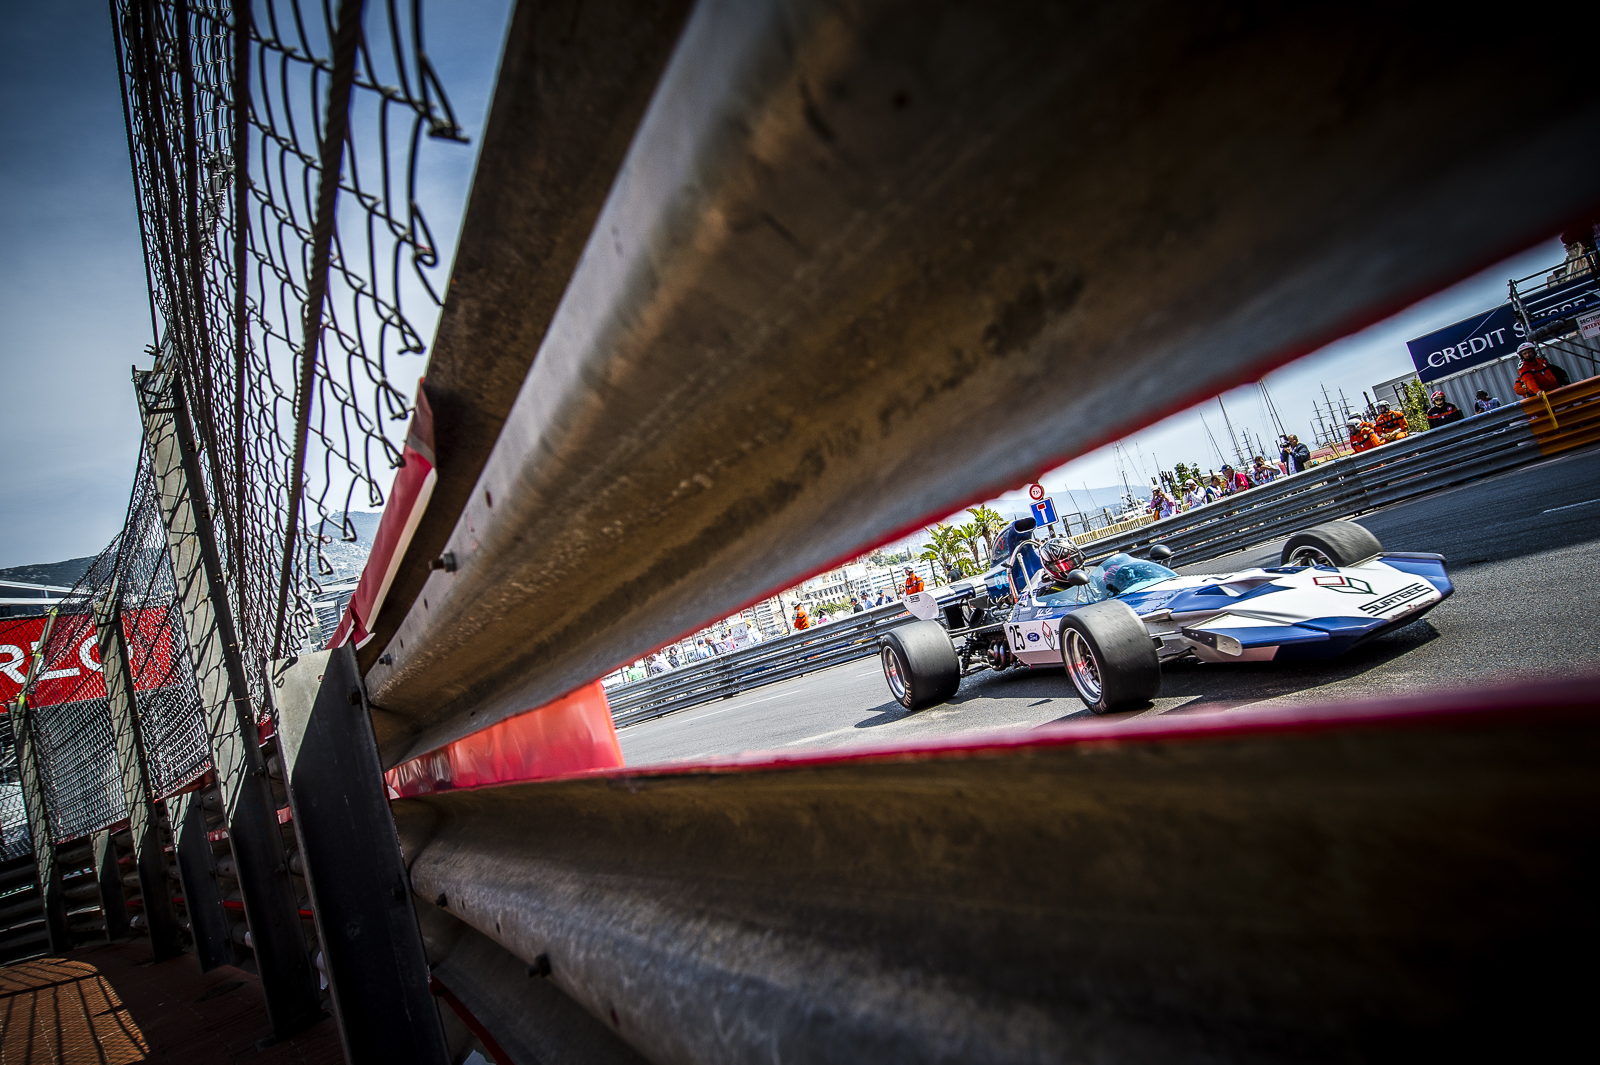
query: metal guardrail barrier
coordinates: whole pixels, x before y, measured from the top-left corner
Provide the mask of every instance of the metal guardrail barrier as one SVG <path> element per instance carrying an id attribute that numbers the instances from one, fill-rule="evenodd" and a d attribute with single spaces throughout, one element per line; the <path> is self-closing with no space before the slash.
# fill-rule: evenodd
<path id="1" fill-rule="evenodd" d="M 877 654 L 879 633 L 909 617 L 902 602 L 896 601 L 819 627 L 807 629 L 647 678 L 608 692 L 614 721 L 619 727 L 647 720 L 761 686 Z"/>
<path id="2" fill-rule="evenodd" d="M 1346 458 L 1335 459 L 1311 469 L 1125 533 L 1082 545 L 1093 556 L 1134 549 L 1159 542 L 1173 549 L 1175 561 L 1192 563 L 1263 543 L 1319 523 L 1363 512 L 1539 460 L 1545 454 L 1530 428 L 1530 412 L 1520 404 L 1479 415 Z"/>
<path id="3" fill-rule="evenodd" d="M 1325 463 L 1309 470 L 1175 516 L 1082 544 L 1094 556 L 1161 543 L 1173 549 L 1175 562 L 1200 561 L 1264 543 L 1321 522 L 1349 516 L 1516 467 L 1600 437 L 1600 381 L 1591 380 L 1355 455 Z M 615 724 L 625 726 L 878 653 L 878 634 L 909 616 L 898 601 L 816 629 L 807 630 L 617 688 L 609 692 Z"/>

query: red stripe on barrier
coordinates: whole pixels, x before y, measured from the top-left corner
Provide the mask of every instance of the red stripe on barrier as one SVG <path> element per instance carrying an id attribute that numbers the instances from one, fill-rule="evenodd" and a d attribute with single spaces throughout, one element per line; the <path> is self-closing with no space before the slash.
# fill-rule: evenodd
<path id="1" fill-rule="evenodd" d="M 624 761 L 603 687 L 598 680 L 540 708 L 516 716 L 395 767 L 384 775 L 390 798 L 409 797 L 447 790 L 527 781 L 623 767 Z"/>

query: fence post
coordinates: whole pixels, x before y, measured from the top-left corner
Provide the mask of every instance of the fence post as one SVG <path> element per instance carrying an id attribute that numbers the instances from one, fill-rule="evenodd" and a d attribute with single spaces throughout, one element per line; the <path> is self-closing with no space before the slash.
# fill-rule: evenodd
<path id="1" fill-rule="evenodd" d="M 244 908 L 274 1039 L 285 1038 L 324 1017 L 290 877 L 245 672 L 181 380 L 160 368 L 134 376 L 174 576 L 181 594 L 189 651 L 199 692 Z"/>
<path id="2" fill-rule="evenodd" d="M 162 961 L 183 953 L 179 930 L 173 911 L 161 836 L 161 813 L 151 792 L 147 756 L 135 704 L 135 689 L 119 600 L 119 586 L 114 584 L 106 596 L 95 602 L 95 628 L 121 781 L 146 922 L 155 962 Z M 115 879 L 118 903 L 122 903 L 120 872 Z M 112 866 L 116 866 L 115 849 L 108 842 Z M 111 914 L 107 909 L 108 939 L 110 935 Z"/>
<path id="3" fill-rule="evenodd" d="M 129 934 L 130 922 L 113 829 L 106 829 L 93 834 L 93 858 L 98 880 L 100 902 L 105 924 L 105 935 L 109 942 Z"/>
<path id="4" fill-rule="evenodd" d="M 20 781 L 33 849 L 50 952 L 60 954 L 70 949 L 72 944 L 54 838 L 50 827 L 42 785 L 38 745 L 34 732 L 33 709 L 23 695 L 13 704 L 12 717 L 19 769 Z"/>
<path id="5" fill-rule="evenodd" d="M 194 789 L 173 797 L 168 804 L 177 867 L 191 933 L 202 972 L 208 972 L 222 965 L 233 964 L 236 958 L 222 896 L 216 877 L 215 865 L 199 790 Z"/>
<path id="6" fill-rule="evenodd" d="M 347 1063 L 444 1065 L 449 1055 L 429 984 L 428 964 L 414 909 L 409 879 L 392 817 L 360 673 L 351 645 L 279 662 L 273 680 L 284 775 L 331 994 Z"/>

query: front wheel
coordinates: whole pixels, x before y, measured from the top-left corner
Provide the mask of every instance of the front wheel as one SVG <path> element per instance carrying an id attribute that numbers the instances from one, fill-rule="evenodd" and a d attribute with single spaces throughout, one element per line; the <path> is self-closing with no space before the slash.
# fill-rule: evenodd
<path id="1" fill-rule="evenodd" d="M 934 621 L 919 621 L 893 629 L 883 636 L 880 647 L 880 661 L 891 695 L 909 712 L 949 700 L 960 686 L 961 668 L 953 645 L 944 628 Z"/>
<path id="2" fill-rule="evenodd" d="M 1335 567 L 1352 566 L 1377 556 L 1383 549 L 1378 539 L 1363 526 L 1349 521 L 1337 520 L 1318 525 L 1291 536 L 1285 544 L 1281 556 L 1281 566 L 1312 566 Z"/>
<path id="3" fill-rule="evenodd" d="M 1161 680 L 1159 654 L 1143 622 L 1124 602 L 1106 601 L 1081 608 L 1063 618 L 1060 639 L 1064 665 L 1081 699 L 1094 714 L 1102 714 L 1145 706 L 1159 693 Z"/>

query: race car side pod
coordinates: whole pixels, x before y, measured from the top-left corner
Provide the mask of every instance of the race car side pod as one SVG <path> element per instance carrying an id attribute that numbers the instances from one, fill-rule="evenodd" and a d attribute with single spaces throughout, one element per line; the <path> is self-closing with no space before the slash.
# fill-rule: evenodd
<path id="1" fill-rule="evenodd" d="M 1311 710 L 1184 715 L 1014 733 L 899 749 L 594 774 L 398 800 L 393 804 L 415 892 L 471 931 L 454 933 L 549 972 L 542 982 L 510 970 L 496 989 L 501 1043 L 538 1026 L 529 984 L 554 985 L 650 1060 L 1073 1061 L 1089 1047 L 1106 1060 L 1298 1060 L 1508 1053 L 1537 1059 L 1584 1036 L 1600 920 L 1591 902 L 1600 886 L 1600 686 L 1588 681 Z M 427 932 L 431 962 L 450 936 Z"/>

